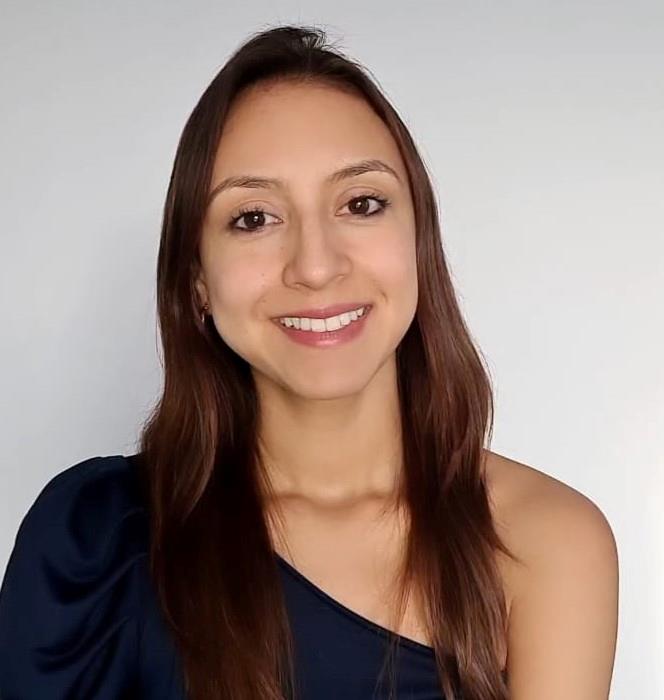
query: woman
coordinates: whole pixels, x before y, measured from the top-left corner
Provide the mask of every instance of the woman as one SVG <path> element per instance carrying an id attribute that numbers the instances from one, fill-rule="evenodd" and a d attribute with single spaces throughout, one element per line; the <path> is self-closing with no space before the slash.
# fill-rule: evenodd
<path id="1" fill-rule="evenodd" d="M 47 484 L 21 523 L 0 595 L 0 695 L 6 700 L 22 698 L 276 699 L 463 698 L 467 700 L 599 700 L 608 696 L 617 626 L 617 557 L 612 532 L 600 510 L 586 497 L 548 475 L 487 450 L 493 407 L 489 378 L 459 311 L 441 243 L 436 201 L 424 165 L 403 122 L 362 68 L 328 45 L 318 28 L 283 26 L 255 35 L 236 52 L 208 87 L 191 115 L 180 139 L 166 201 L 158 263 L 158 307 L 165 377 L 162 395 L 144 429 L 138 454 L 93 457 L 63 471 Z"/>

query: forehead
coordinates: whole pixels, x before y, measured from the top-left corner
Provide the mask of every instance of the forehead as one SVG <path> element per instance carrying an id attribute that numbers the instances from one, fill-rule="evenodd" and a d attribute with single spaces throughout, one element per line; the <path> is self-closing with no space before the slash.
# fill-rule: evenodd
<path id="1" fill-rule="evenodd" d="M 332 87 L 319 84 L 280 83 L 269 85 L 257 85 L 238 97 L 230 109 L 216 153 L 213 182 L 227 176 L 245 172 L 268 176 L 275 175 L 286 178 L 306 175 L 323 179 L 329 172 L 345 162 L 366 158 L 379 158 L 385 160 L 401 174 L 406 175 L 397 145 L 389 129 L 363 98 Z"/>

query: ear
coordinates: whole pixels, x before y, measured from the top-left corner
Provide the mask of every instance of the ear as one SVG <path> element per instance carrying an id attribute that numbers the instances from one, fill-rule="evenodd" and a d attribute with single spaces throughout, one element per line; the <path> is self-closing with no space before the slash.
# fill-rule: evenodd
<path id="1" fill-rule="evenodd" d="M 202 307 L 205 303 L 209 303 L 209 297 L 206 282 L 205 284 L 203 272 L 201 268 L 194 282 L 199 299 L 199 303 Z"/>

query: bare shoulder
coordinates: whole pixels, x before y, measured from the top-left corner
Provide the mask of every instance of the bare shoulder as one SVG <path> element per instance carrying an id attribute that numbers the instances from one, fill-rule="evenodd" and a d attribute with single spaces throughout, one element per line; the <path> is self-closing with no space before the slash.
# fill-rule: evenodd
<path id="1" fill-rule="evenodd" d="M 557 502 L 561 500 L 571 503 L 583 504 L 591 508 L 597 508 L 589 498 L 574 488 L 536 468 L 491 451 L 486 451 L 487 457 L 487 469 L 488 479 L 500 510 L 500 515 L 513 515 L 515 511 L 531 505 L 538 499 L 547 499 L 552 498 Z"/>
<path id="2" fill-rule="evenodd" d="M 497 530 L 511 551 L 521 559 L 521 565 L 504 559 L 501 564 L 510 611 L 508 637 L 508 673 L 512 698 L 607 698 L 612 673 L 616 642 L 618 609 L 618 555 L 616 543 L 610 524 L 602 511 L 590 498 L 563 482 L 534 468 L 490 451 L 487 455 L 487 482 L 493 503 Z"/>
<path id="3" fill-rule="evenodd" d="M 617 554 L 616 544 L 610 524 L 602 511 L 589 497 L 565 483 L 533 467 L 493 452 L 487 452 L 487 472 L 490 495 L 494 503 L 494 514 L 499 532 L 513 552 L 524 560 L 523 575 L 512 578 L 517 588 L 510 593 L 518 593 L 519 579 L 524 583 L 527 579 L 527 569 L 545 560 L 562 545 L 567 549 L 581 546 L 584 542 L 578 538 L 589 537 L 613 555 Z"/>

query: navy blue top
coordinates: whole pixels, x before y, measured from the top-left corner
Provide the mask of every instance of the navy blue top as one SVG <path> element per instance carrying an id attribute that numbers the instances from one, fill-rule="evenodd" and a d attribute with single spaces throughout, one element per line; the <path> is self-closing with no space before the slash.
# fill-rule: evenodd
<path id="1" fill-rule="evenodd" d="M 65 469 L 47 483 L 21 522 L 0 590 L 0 697 L 5 700 L 116 700 L 136 697 L 145 700 L 185 700 L 182 671 L 175 646 L 159 610 L 148 569 L 148 520 L 131 456 L 96 456 Z M 302 700 L 371 700 L 388 643 L 387 630 L 349 609 L 321 590 L 275 552 L 295 642 L 295 667 Z M 436 675 L 433 648 L 399 635 L 397 662 L 398 700 L 444 700 Z M 389 684 L 387 675 L 381 693 L 374 697 L 386 698 Z"/>

